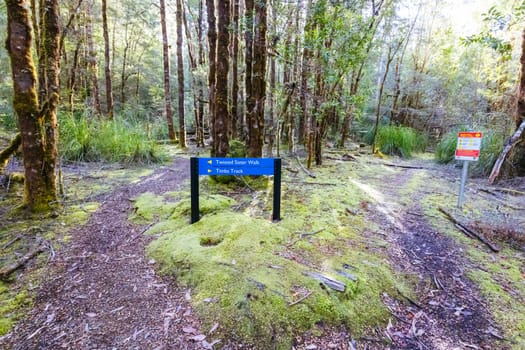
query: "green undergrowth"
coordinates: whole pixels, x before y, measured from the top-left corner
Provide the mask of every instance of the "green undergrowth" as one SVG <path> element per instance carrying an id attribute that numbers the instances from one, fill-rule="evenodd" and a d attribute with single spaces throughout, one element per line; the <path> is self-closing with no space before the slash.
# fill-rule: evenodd
<path id="1" fill-rule="evenodd" d="M 409 127 L 386 125 L 381 125 L 378 129 L 375 142 L 375 145 L 382 153 L 390 155 L 397 155 L 406 158 L 411 158 L 414 153 L 424 152 L 428 142 L 427 138 L 423 135 L 418 133 L 415 129 Z M 365 137 L 366 141 L 371 144 L 373 140 L 373 129 Z"/>
<path id="2" fill-rule="evenodd" d="M 68 113 L 61 113 L 59 117 L 60 121 L 60 134 L 59 146 L 61 155 L 65 160 L 74 161 L 99 161 L 146 164 L 162 162 L 166 159 L 150 130 L 147 124 L 139 119 L 117 116 L 111 120 L 100 120 L 93 116 L 83 115 L 79 116 Z"/>
<path id="3" fill-rule="evenodd" d="M 471 173 L 480 176 L 485 176 L 489 175 L 496 160 L 501 153 L 503 147 L 504 139 L 501 135 L 491 131 L 484 131 L 483 136 L 479 160 L 475 162 L 471 162 Z M 455 152 L 457 145 L 458 131 L 466 131 L 466 128 L 460 128 L 458 130 L 445 134 L 438 144 L 436 149 L 435 158 L 438 163 L 446 164 L 451 162 L 455 162 Z"/>
<path id="4" fill-rule="evenodd" d="M 319 179 L 327 179 L 326 184 L 311 182 L 297 174 L 285 174 L 282 195 L 282 222 L 271 223 L 271 184 L 247 195 L 226 184 L 205 185 L 200 197 L 201 221 L 189 226 L 189 199 L 185 193 L 167 193 L 163 195 L 144 194 L 135 199 L 135 212 L 131 219 L 141 222 L 157 222 L 146 233 L 157 237 L 147 249 L 149 255 L 158 262 L 162 273 L 175 277 L 178 282 L 190 289 L 192 303 L 207 328 L 218 322 L 223 336 L 255 344 L 262 348 L 275 344 L 278 348 L 289 349 L 294 334 L 309 330 L 320 331 L 320 325 L 346 325 L 354 337 L 379 324 L 385 326 L 390 314 L 381 300 L 384 292 L 395 296 L 400 289 L 409 296 L 406 279 L 393 271 L 383 256 L 370 247 L 369 239 L 362 234 L 369 226 L 361 215 L 349 215 L 346 209 L 359 209 L 362 193 L 347 181 L 351 164 L 345 164 L 347 171 L 337 174 L 335 165 L 315 169 Z M 345 284 L 345 292 L 336 291 L 308 275 L 314 272 L 320 273 Z M 386 247 L 386 243 L 377 238 L 378 246 Z"/>

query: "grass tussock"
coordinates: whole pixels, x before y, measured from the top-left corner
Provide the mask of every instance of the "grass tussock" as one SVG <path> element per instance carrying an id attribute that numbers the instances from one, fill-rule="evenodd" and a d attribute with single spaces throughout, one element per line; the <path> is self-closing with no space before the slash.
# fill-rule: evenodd
<path id="1" fill-rule="evenodd" d="M 60 114 L 60 143 L 59 148 L 63 159 L 73 161 L 99 161 L 133 163 L 147 164 L 162 161 L 163 158 L 147 123 L 139 120 L 129 120 L 118 116 L 111 120 L 101 120 L 84 116 L 79 117 L 71 114 Z"/>
<path id="2" fill-rule="evenodd" d="M 426 148 L 428 141 L 426 137 L 418 133 L 413 128 L 401 126 L 394 126 L 384 125 L 379 127 L 376 138 L 376 148 L 384 154 L 400 156 L 404 158 L 411 158 L 414 153 L 423 152 Z M 372 143 L 373 129 L 366 137 L 366 141 L 370 144 Z"/>

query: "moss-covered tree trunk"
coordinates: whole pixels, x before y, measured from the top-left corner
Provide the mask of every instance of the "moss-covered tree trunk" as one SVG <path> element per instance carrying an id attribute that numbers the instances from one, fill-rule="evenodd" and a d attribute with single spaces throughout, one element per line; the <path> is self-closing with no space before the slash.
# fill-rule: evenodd
<path id="1" fill-rule="evenodd" d="M 58 17 L 58 7 L 57 0 L 46 1 L 44 23 L 47 33 L 42 47 L 48 50 L 48 61 L 50 65 L 46 71 L 49 81 L 56 84 L 50 92 L 50 98 L 40 110 L 37 95 L 37 80 L 36 71 L 31 52 L 32 40 L 29 6 L 26 0 L 6 0 L 6 4 L 8 19 L 8 35 L 6 45 L 10 58 L 13 78 L 14 100 L 14 108 L 18 118 L 24 160 L 25 178 L 24 204 L 33 211 L 49 210 L 57 199 L 55 170 L 56 164 L 56 105 L 58 101 L 58 62 L 51 62 L 58 57 L 58 52 L 53 51 L 58 48 Z"/>

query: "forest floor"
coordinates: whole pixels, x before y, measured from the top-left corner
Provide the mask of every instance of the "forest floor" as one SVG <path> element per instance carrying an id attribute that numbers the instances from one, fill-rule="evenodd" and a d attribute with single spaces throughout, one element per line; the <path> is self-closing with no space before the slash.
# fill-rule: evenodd
<path id="1" fill-rule="evenodd" d="M 336 191 L 343 183 L 359 193 L 358 200 L 343 203 L 338 215 L 348 222 L 360 218 L 364 224 L 359 229 L 358 248 L 381 259 L 410 286 L 411 291 L 398 290 L 396 295 L 380 290 L 368 291 L 380 297 L 388 316 L 382 322 L 367 325 L 364 331 L 355 334 L 350 326 L 319 323 L 316 331 L 296 332 L 289 347 L 306 349 L 525 349 L 525 221 L 525 178 L 489 187 L 483 179 L 469 179 L 463 211 L 456 208 L 460 168 L 435 164 L 431 159 L 419 157 L 413 160 L 381 159 L 362 154 L 353 159 L 344 152 L 328 152 L 323 168 L 312 170 L 318 176 L 313 180 L 301 171 L 294 158 L 285 158 L 282 217 L 293 216 L 292 201 L 301 193 Z M 11 279 L 0 285 L 2 318 L 13 317 L 14 327 L 0 339 L 0 348 L 12 349 L 273 349 L 277 343 L 244 342 L 233 337 L 224 338 L 222 324 L 216 323 L 210 328 L 195 310 L 192 286 L 178 283 L 177 279 L 160 273 L 162 266 L 145 253 L 147 247 L 157 236 L 143 234 L 160 220 L 140 224 L 129 219 L 136 210 L 135 199 L 146 192 L 159 196 L 169 191 L 189 191 L 189 159 L 179 154 L 170 165 L 145 169 L 129 169 L 73 164 L 64 167 L 66 190 L 76 188 L 63 217 L 47 218 L 38 223 L 12 216 L 9 205 L 3 205 L 0 235 L 3 250 L 1 263 L 6 266 L 10 256 L 21 257 L 12 249 L 28 249 L 45 243 L 44 253 L 12 274 Z M 466 236 L 439 209 L 450 214 L 466 227 L 479 233 L 500 251 L 494 252 L 483 242 Z M 298 261 L 299 251 L 293 248 L 295 241 L 287 241 L 281 251 Z M 311 232 L 308 243 L 323 248 L 315 234 Z M 268 216 L 267 203 L 255 213 Z M 1 200 L 5 203 L 14 199 L 4 194 Z M 18 313 L 17 308 L 28 311 L 25 315 Z"/>

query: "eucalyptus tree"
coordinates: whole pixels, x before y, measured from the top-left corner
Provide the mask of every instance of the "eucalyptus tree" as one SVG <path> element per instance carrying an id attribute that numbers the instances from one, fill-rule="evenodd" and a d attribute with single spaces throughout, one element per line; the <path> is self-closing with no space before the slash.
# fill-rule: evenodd
<path id="1" fill-rule="evenodd" d="M 104 47 L 105 69 L 106 105 L 106 113 L 109 119 L 113 119 L 113 89 L 112 85 L 110 48 L 109 31 L 108 27 L 107 6 L 107 0 L 102 0 L 102 21 L 103 27 Z"/>

